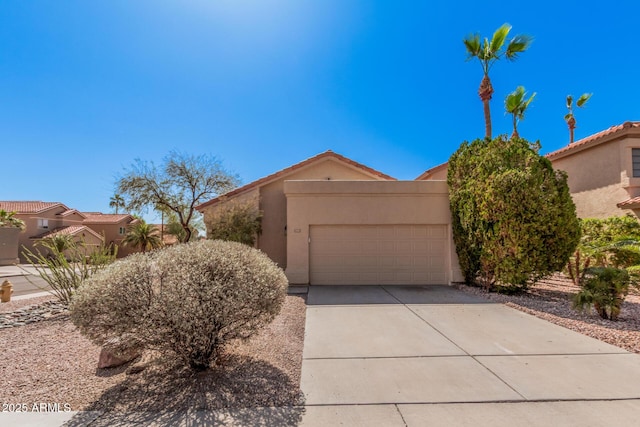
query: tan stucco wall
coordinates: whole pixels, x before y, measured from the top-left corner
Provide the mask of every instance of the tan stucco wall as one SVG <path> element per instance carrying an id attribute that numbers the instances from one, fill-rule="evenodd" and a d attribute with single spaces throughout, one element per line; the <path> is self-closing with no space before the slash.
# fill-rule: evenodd
<path id="1" fill-rule="evenodd" d="M 21 234 L 22 230 L 12 227 L 0 227 L 0 265 L 11 265 L 19 262 L 19 248 L 18 244 L 19 240 L 19 235 Z"/>
<path id="2" fill-rule="evenodd" d="M 258 239 L 257 246 L 282 268 L 286 268 L 287 264 L 287 220 L 287 202 L 284 192 L 284 180 L 374 180 L 382 178 L 372 176 L 357 168 L 332 158 L 325 158 L 301 168 L 288 175 L 261 187 L 252 189 L 232 198 L 225 202 L 203 208 L 205 223 L 213 218 L 220 209 L 224 209 L 224 203 L 236 203 L 246 201 L 253 203 L 253 199 L 259 201 L 259 209 L 263 212 L 262 225 L 262 232 Z"/>
<path id="3" fill-rule="evenodd" d="M 629 198 L 640 195 L 640 178 L 632 178 L 632 167 L 631 148 L 640 148 L 640 138 L 625 138 L 591 147 L 575 152 L 568 156 L 552 159 L 552 163 L 555 169 L 567 172 L 570 191 L 575 204 L 578 216 L 582 218 L 604 218 L 612 216 L 621 216 L 634 211 L 617 208 L 617 204 Z"/>
<path id="4" fill-rule="evenodd" d="M 63 218 L 57 215 L 67 210 L 65 207 L 59 206 L 40 213 L 21 214 L 17 214 L 14 216 L 24 221 L 26 226 L 25 231 L 19 235 L 19 242 L 20 262 L 27 262 L 26 258 L 22 254 L 24 249 L 23 246 L 32 251 L 34 251 L 34 243 L 37 241 L 31 238 L 68 224 L 63 224 Z M 38 219 L 48 219 L 48 228 L 46 229 L 38 228 Z M 78 225 L 74 223 L 73 225 Z"/>
<path id="5" fill-rule="evenodd" d="M 309 230 L 311 225 L 352 224 L 369 224 L 373 225 L 392 224 L 434 224 L 447 225 L 449 236 L 447 267 L 450 282 L 462 280 L 450 229 L 451 217 L 449 209 L 448 190 L 446 182 L 440 181 L 285 181 L 284 186 L 287 202 L 287 256 L 288 262 L 286 273 L 291 284 L 309 284 Z"/>
<path id="6" fill-rule="evenodd" d="M 104 236 L 104 243 L 108 246 L 112 243 L 118 246 L 117 258 L 121 258 L 138 251 L 136 248 L 125 246 L 122 245 L 122 241 L 126 236 L 128 223 L 124 220 L 116 224 L 109 223 L 105 224 L 84 224 L 100 235 Z M 122 226 L 125 230 L 125 233 L 121 235 L 119 231 Z"/>

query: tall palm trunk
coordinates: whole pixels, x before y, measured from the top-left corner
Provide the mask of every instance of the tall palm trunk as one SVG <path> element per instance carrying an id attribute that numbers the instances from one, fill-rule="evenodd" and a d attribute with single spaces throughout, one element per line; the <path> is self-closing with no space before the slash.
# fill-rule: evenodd
<path id="1" fill-rule="evenodd" d="M 570 143 L 571 145 L 574 141 L 574 133 L 576 121 L 574 117 L 572 115 L 567 122 L 570 134 Z"/>
<path id="2" fill-rule="evenodd" d="M 517 121 L 516 116 L 517 115 L 513 114 L 513 132 L 511 138 L 514 139 L 519 138 L 519 135 L 517 129 Z"/>
<path id="3" fill-rule="evenodd" d="M 492 98 L 492 95 L 494 92 L 491 82 L 487 74 L 482 79 L 478 93 L 483 103 L 483 105 L 485 120 L 486 138 L 490 139 L 492 135 L 492 125 L 491 120 L 490 107 L 489 103 Z"/>

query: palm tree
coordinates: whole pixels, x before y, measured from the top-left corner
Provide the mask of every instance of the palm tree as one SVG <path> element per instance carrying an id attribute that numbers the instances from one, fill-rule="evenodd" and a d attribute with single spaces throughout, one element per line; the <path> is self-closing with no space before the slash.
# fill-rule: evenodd
<path id="1" fill-rule="evenodd" d="M 36 243 L 36 245 L 42 245 L 54 252 L 61 254 L 65 251 L 75 246 L 76 244 L 73 239 L 73 236 L 66 234 L 57 234 L 44 238 Z"/>
<path id="2" fill-rule="evenodd" d="M 465 45 L 468 55 L 467 61 L 476 58 L 480 61 L 483 72 L 483 76 L 478 93 L 483 103 L 485 121 L 486 137 L 491 139 L 492 129 L 489 101 L 490 101 L 494 92 L 489 75 L 490 68 L 495 62 L 503 57 L 510 61 L 515 61 L 520 53 L 526 51 L 532 42 L 532 37 L 525 35 L 517 35 L 509 41 L 506 47 L 504 46 L 508 35 L 511 29 L 510 25 L 505 23 L 495 31 L 490 41 L 485 37 L 482 41 L 479 34 L 470 35 L 462 41 Z"/>
<path id="3" fill-rule="evenodd" d="M 111 208 L 115 208 L 115 214 L 118 214 L 118 209 L 121 208 L 125 208 L 126 204 L 124 199 L 120 194 L 116 194 L 110 198 L 110 202 L 109 205 Z"/>
<path id="4" fill-rule="evenodd" d="M 574 130 L 576 126 L 576 121 L 573 112 L 573 96 L 569 94 L 566 98 L 566 105 L 569 112 L 565 116 L 565 120 L 568 126 L 570 134 L 570 144 L 574 142 Z M 578 99 L 575 104 L 578 108 L 582 108 L 591 97 L 593 93 L 583 93 Z"/>
<path id="5" fill-rule="evenodd" d="M 22 230 L 26 228 L 24 221 L 16 217 L 17 212 L 13 211 L 14 212 L 10 212 L 0 209 L 0 227 L 15 228 Z"/>
<path id="6" fill-rule="evenodd" d="M 512 138 L 520 138 L 517 129 L 517 124 L 520 120 L 524 119 L 524 115 L 528 107 L 536 95 L 535 91 L 528 99 L 525 99 L 527 94 L 523 86 L 518 86 L 515 91 L 508 95 L 505 100 L 505 106 L 506 112 L 512 115 L 513 121 L 513 131 Z"/>
<path id="7" fill-rule="evenodd" d="M 162 241 L 159 235 L 159 232 L 156 226 L 147 223 L 141 220 L 139 220 L 130 226 L 127 234 L 123 240 L 123 244 L 126 246 L 132 246 L 136 248 L 140 248 L 143 253 L 148 250 L 158 248 L 162 246 Z"/>

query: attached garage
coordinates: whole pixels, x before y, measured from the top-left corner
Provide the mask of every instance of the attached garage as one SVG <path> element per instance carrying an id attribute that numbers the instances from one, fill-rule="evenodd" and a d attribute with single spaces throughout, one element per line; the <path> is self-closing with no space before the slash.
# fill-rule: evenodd
<path id="1" fill-rule="evenodd" d="M 287 198 L 287 275 L 291 284 L 332 285 L 417 285 L 446 284 L 460 280 L 460 273 L 451 236 L 447 186 L 445 182 L 429 181 L 285 181 L 285 194 Z"/>
<path id="2" fill-rule="evenodd" d="M 310 230 L 310 285 L 369 285 L 373 284 L 402 285 L 444 284 L 448 282 L 446 269 L 447 225 L 417 225 L 311 225 Z"/>

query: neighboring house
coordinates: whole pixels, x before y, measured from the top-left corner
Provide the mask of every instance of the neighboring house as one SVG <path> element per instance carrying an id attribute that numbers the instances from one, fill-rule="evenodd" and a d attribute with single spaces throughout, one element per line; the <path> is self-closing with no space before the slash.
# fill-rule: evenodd
<path id="1" fill-rule="evenodd" d="M 122 247 L 122 241 L 126 234 L 129 226 L 139 220 L 127 214 L 104 214 L 97 212 L 80 212 L 59 202 L 27 201 L 0 201 L 0 208 L 10 212 L 18 212 L 15 216 L 25 222 L 26 228 L 19 236 L 20 258 L 21 262 L 27 262 L 22 253 L 23 246 L 32 251 L 36 250 L 35 244 L 44 238 L 60 234 L 72 235 L 76 241 L 82 241 L 89 246 L 96 246 L 114 244 L 119 246 L 118 257 L 122 257 L 134 252 L 135 248 Z"/>
<path id="2" fill-rule="evenodd" d="M 25 222 L 26 228 L 19 236 L 20 256 L 21 263 L 27 261 L 22 254 L 22 247 L 35 251 L 34 245 L 40 240 L 46 237 L 50 237 L 58 233 L 71 235 L 78 240 L 85 240 L 88 245 L 98 245 L 102 243 L 103 237 L 82 222 L 87 218 L 84 214 L 61 203 L 57 202 L 27 201 L 0 201 L 0 209 L 12 212 L 17 212 L 15 216 Z"/>
<path id="3" fill-rule="evenodd" d="M 640 218 L 640 122 L 626 122 L 620 125 L 614 126 L 568 145 L 556 151 L 546 154 L 555 169 L 567 172 L 570 191 L 575 204 L 578 216 L 582 218 L 604 218 L 612 216 L 622 216 L 630 212 Z M 419 180 L 446 180 L 448 163 L 444 163 L 428 170 L 415 179 Z"/>
<path id="4" fill-rule="evenodd" d="M 84 212 L 85 217 L 83 224 L 89 227 L 96 232 L 104 236 L 104 241 L 107 246 L 112 245 L 117 245 L 118 249 L 117 257 L 121 258 L 139 250 L 129 246 L 124 246 L 122 242 L 126 235 L 130 226 L 136 224 L 139 220 L 128 214 L 105 214 L 98 212 Z"/>
<path id="5" fill-rule="evenodd" d="M 205 215 L 205 224 L 213 219 L 220 210 L 233 203 L 251 203 L 262 212 L 262 232 L 256 245 L 284 269 L 291 284 L 445 284 L 462 280 L 452 240 L 447 185 L 443 182 L 397 181 L 391 177 L 333 152 L 328 151 L 215 198 L 196 208 Z"/>
<path id="6" fill-rule="evenodd" d="M 605 218 L 611 216 L 620 216 L 630 213 L 640 217 L 640 122 L 626 122 L 583 139 L 546 155 L 556 169 L 567 171 L 569 186 L 579 217 Z"/>

